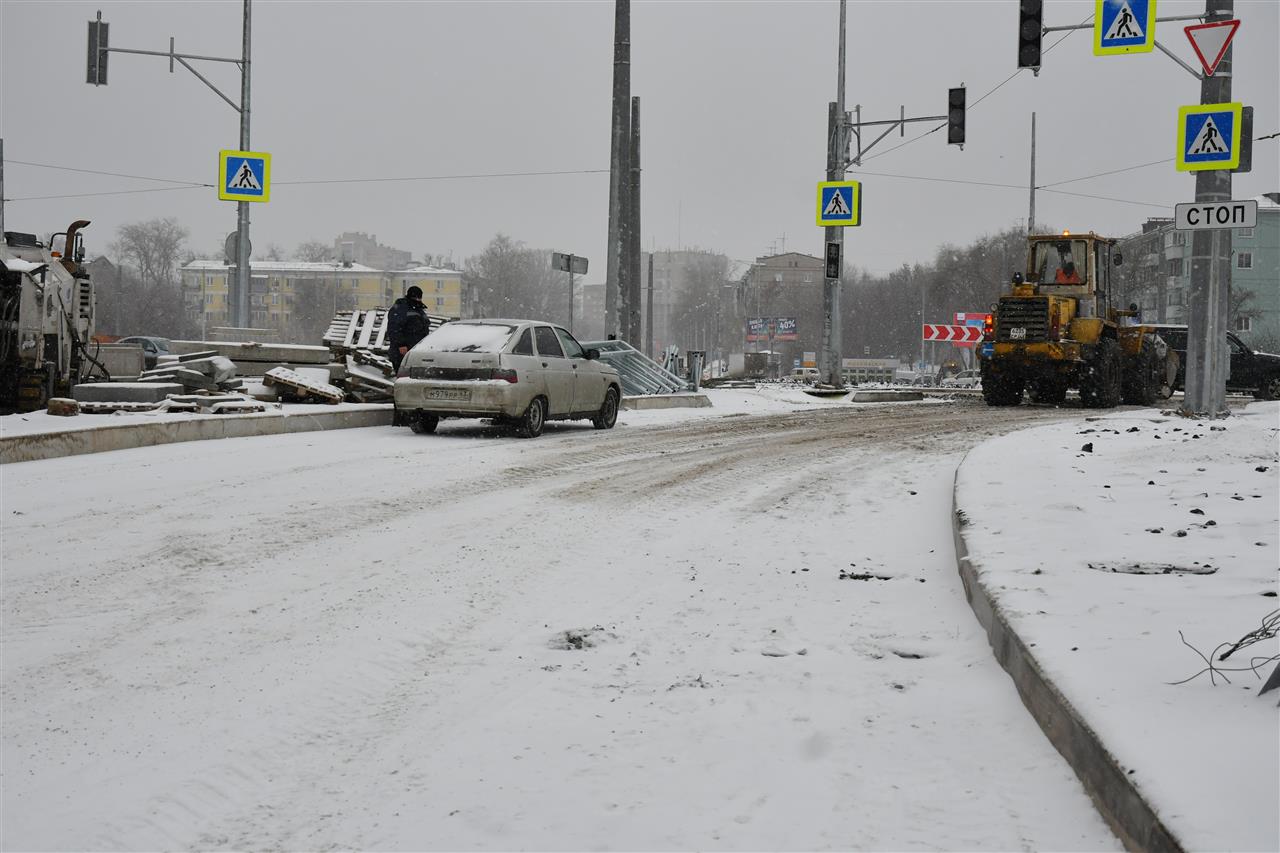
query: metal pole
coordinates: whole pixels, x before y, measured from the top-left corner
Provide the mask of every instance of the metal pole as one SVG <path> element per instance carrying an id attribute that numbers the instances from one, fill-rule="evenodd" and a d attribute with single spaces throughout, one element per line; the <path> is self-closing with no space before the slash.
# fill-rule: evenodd
<path id="1" fill-rule="evenodd" d="M 1034 233 L 1035 219 L 1035 207 L 1036 185 L 1035 181 L 1036 159 L 1035 151 L 1036 143 L 1036 113 L 1033 112 L 1031 118 L 1031 145 L 1030 168 L 1030 197 L 1029 214 L 1026 234 L 1030 235 Z"/>
<path id="2" fill-rule="evenodd" d="M 4 161 L 3 152 L 3 138 L 0 138 L 0 239 L 3 235 L 4 213 L 4 194 L 3 165 Z"/>
<path id="3" fill-rule="evenodd" d="M 844 99 L 845 87 L 846 0 L 840 0 L 837 101 L 829 104 L 827 175 L 827 181 L 842 181 L 844 172 L 846 123 Z M 841 332 L 840 299 L 841 278 L 839 274 L 836 278 L 824 278 L 824 303 L 822 345 L 819 355 L 819 368 L 827 383 L 835 387 L 844 387 L 841 366 Z M 843 245 L 843 227 L 826 227 L 825 241 Z"/>
<path id="4" fill-rule="evenodd" d="M 645 352 L 652 359 L 654 354 L 654 258 L 651 250 L 648 260 L 647 303 L 646 307 L 645 338 Z"/>
<path id="5" fill-rule="evenodd" d="M 572 267 L 573 257 L 571 254 L 569 257 L 569 311 L 568 328 L 570 332 L 573 332 L 574 304 L 574 283 Z"/>
<path id="6" fill-rule="evenodd" d="M 629 316 L 626 324 L 628 341 L 641 342 L 641 276 L 640 261 L 641 239 L 640 204 L 641 182 L 640 155 L 640 97 L 632 97 L 630 119 L 629 186 L 628 200 L 629 206 L 629 243 L 627 248 L 628 272 L 626 279 L 628 291 L 627 303 Z"/>
<path id="7" fill-rule="evenodd" d="M 623 167 L 626 154 L 628 127 L 627 103 L 629 95 L 629 0 L 615 0 L 615 38 L 608 227 L 608 243 L 606 256 L 605 311 L 605 337 L 616 336 L 620 333 L 619 315 L 620 283 L 624 245 L 622 241 L 623 193 L 626 177 Z"/>
<path id="8" fill-rule="evenodd" d="M 1225 388 L 1230 365 L 1226 339 L 1231 269 L 1232 235 L 1229 229 L 1193 231 L 1185 395 L 1182 407 L 1183 414 L 1207 414 L 1213 418 L 1226 413 Z M 1214 75 L 1205 77 L 1201 84 L 1201 104 L 1230 103 L 1234 46 L 1229 46 Z M 1221 202 L 1231 200 L 1233 174 L 1228 170 L 1206 170 L 1195 172 L 1196 202 Z M 1233 17 L 1233 0 L 1206 0 L 1205 22 L 1227 20 Z"/>
<path id="9" fill-rule="evenodd" d="M 236 324 L 243 328 L 250 325 L 250 279 L 249 202 L 237 202 L 237 277 Z M 241 71 L 242 75 L 240 117 L 240 151 L 250 151 L 250 57 L 251 35 L 251 0 L 243 0 L 243 38 Z"/>

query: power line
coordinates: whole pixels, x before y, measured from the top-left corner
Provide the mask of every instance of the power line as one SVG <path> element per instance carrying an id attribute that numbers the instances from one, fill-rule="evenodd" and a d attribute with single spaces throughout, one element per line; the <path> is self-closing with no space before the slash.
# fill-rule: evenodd
<path id="1" fill-rule="evenodd" d="M 214 185 L 206 184 L 202 185 L 196 184 L 184 186 L 165 187 L 146 189 L 113 191 L 59 195 L 7 198 L 3 199 L 4 203 L 40 200 L 67 199 L 147 193 L 210 188 Z"/>
<path id="2" fill-rule="evenodd" d="M 310 185 L 426 181 L 543 176 L 556 176 L 609 173 L 610 169 L 593 169 L 589 170 L 572 170 L 463 174 L 372 178 L 324 179 L 289 181 L 274 181 L 274 185 Z"/>
<path id="3" fill-rule="evenodd" d="M 944 122 L 930 130 L 879 153 L 862 158 L 864 162 L 890 153 L 926 137 L 946 127 L 946 123 Z M 1028 69 L 1020 68 L 976 100 L 968 108 L 975 107 L 984 100 L 997 91 L 1021 73 Z M 1051 45 L 1042 51 L 1042 55 L 1048 53 L 1060 44 L 1075 31 L 1069 29 Z M 1092 13 L 1081 22 L 1082 26 L 1093 17 Z"/>
<path id="4" fill-rule="evenodd" d="M 8 160 L 7 163 L 32 167 L 99 175 L 186 185 L 210 187 L 212 184 L 176 180 L 103 171 L 16 160 Z"/>
<path id="5" fill-rule="evenodd" d="M 1043 192 L 1059 194 L 1076 197 L 1094 199 L 1134 205 L 1158 208 L 1164 210 L 1168 210 L 1171 205 L 1167 204 L 1162 204 L 1110 197 L 1059 190 L 1047 189 Z"/>
<path id="6" fill-rule="evenodd" d="M 1091 179 L 1104 176 L 1112 175 L 1160 164 L 1165 164 L 1171 162 L 1176 158 L 1171 157 L 1155 161 L 1135 165 L 1090 175 L 1039 185 L 1035 188 L 1038 190 L 1043 190 L 1047 188 Z"/>
<path id="7" fill-rule="evenodd" d="M 1015 189 L 1027 191 L 1026 185 L 989 182 L 922 176 L 871 172 L 857 169 L 852 171 L 853 174 L 892 178 L 926 181 L 932 182 L 962 184 L 969 185 Z"/>

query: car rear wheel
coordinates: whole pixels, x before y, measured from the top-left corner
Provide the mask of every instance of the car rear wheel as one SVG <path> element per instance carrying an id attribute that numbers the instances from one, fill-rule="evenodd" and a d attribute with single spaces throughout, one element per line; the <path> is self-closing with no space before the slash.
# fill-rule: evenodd
<path id="1" fill-rule="evenodd" d="M 605 398 L 599 411 L 592 419 L 593 426 L 597 429 L 611 429 L 616 423 L 618 413 L 619 397 L 617 389 L 610 387 L 607 392 Z"/>
<path id="2" fill-rule="evenodd" d="M 410 421 L 410 427 L 413 432 L 417 434 L 429 434 L 435 431 L 439 422 L 439 416 L 428 413 L 421 413 Z"/>
<path id="3" fill-rule="evenodd" d="M 545 402 L 542 397 L 535 397 L 530 403 L 523 415 L 518 419 L 517 430 L 522 437 L 531 438 L 537 437 L 542 433 L 545 422 L 546 413 Z"/>

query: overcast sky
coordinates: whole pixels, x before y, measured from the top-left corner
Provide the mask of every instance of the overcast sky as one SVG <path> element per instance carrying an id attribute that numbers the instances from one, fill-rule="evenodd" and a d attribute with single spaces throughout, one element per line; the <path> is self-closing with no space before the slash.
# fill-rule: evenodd
<path id="1" fill-rule="evenodd" d="M 610 2 L 257 2 L 252 17 L 252 149 L 273 154 L 272 200 L 252 207 L 252 241 L 257 250 L 361 230 L 412 254 L 449 253 L 460 263 L 500 231 L 533 246 L 587 255 L 593 281 L 603 280 L 606 244 L 614 4 Z M 845 237 L 848 259 L 877 273 L 932 258 L 935 249 L 1026 221 L 1030 114 L 1037 111 L 1039 185 L 1174 157 L 1177 107 L 1199 102 L 1199 83 L 1163 53 L 1094 58 L 1090 30 L 1075 31 L 1047 53 L 1039 78 L 1020 72 L 978 105 L 976 101 L 1016 72 L 1017 3 L 1012 0 L 924 2 L 853 1 L 848 6 L 847 106 L 862 105 L 863 120 L 943 114 L 947 87 L 967 84 L 970 105 L 965 150 L 946 145 L 943 131 L 903 146 L 896 130 L 863 162 L 864 224 Z M 171 215 L 190 228 L 192 248 L 212 253 L 235 226 L 235 206 L 206 187 L 92 196 L 177 185 L 35 167 L 31 163 L 178 181 L 215 183 L 218 150 L 238 148 L 238 115 L 192 74 L 160 57 L 111 54 L 107 87 L 85 84 L 86 23 L 100 8 L 114 47 L 167 51 L 171 35 L 180 53 L 239 57 L 242 3 L 0 1 L 0 135 L 4 140 L 5 229 L 49 233 L 80 217 L 94 221 L 86 236 L 91 252 L 105 248 L 121 224 Z M 836 97 L 838 2 L 723 2 L 632 2 L 632 94 L 642 98 L 643 244 L 647 248 L 702 247 L 746 261 L 784 248 L 821 256 L 822 232 L 814 223 L 815 183 L 824 179 L 827 103 Z M 1194 198 L 1194 177 L 1167 163 L 1053 188 L 1122 201 L 1039 193 L 1037 221 L 1120 236 Z M 1255 136 L 1277 128 L 1280 29 L 1277 0 L 1238 0 L 1233 99 L 1256 106 Z M 1256 144 L 1253 173 L 1234 178 L 1236 199 L 1280 189 L 1276 138 Z M 1091 21 L 1094 0 L 1046 3 L 1046 25 Z M 565 175 L 323 184 L 309 181 L 430 177 L 520 172 L 581 172 Z M 1195 62 L 1182 22 L 1161 23 L 1157 38 L 1185 61 Z M 231 64 L 195 65 L 235 101 L 240 78 Z M 1204 2 L 1159 1 L 1160 17 L 1203 12 Z M 885 177 L 872 173 L 1019 185 L 1018 189 Z M 934 125 L 909 125 L 908 141 Z M 1046 50 L 1063 34 L 1046 35 Z"/>

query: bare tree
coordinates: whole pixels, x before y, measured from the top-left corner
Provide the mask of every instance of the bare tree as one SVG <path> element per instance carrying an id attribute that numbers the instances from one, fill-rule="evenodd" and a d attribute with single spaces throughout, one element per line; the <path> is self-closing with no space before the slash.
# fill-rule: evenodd
<path id="1" fill-rule="evenodd" d="M 183 246 L 189 232 L 172 217 L 122 225 L 117 232 L 118 239 L 108 247 L 109 254 L 119 271 L 115 287 L 98 290 L 99 311 L 104 328 L 120 334 L 148 334 L 182 338 L 194 333 L 199 324 L 186 309 L 177 268 L 181 259 L 190 253 Z"/>
<path id="2" fill-rule="evenodd" d="M 569 302 L 567 277 L 552 270 L 549 250 L 532 249 L 504 234 L 497 234 L 481 253 L 468 259 L 464 266 L 462 286 L 469 293 L 473 315 L 483 317 L 531 318 L 563 323 L 568 320 Z"/>
<path id="3" fill-rule="evenodd" d="M 317 240 L 307 240 L 298 245 L 295 253 L 298 259 L 307 262 L 323 262 L 332 260 L 334 256 L 334 251 L 332 246 Z"/>

